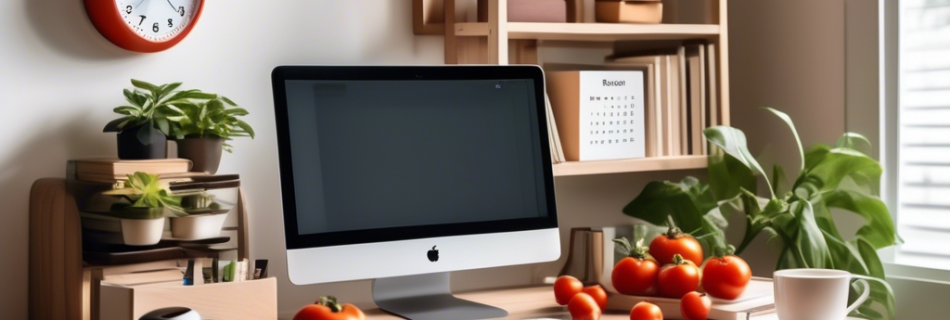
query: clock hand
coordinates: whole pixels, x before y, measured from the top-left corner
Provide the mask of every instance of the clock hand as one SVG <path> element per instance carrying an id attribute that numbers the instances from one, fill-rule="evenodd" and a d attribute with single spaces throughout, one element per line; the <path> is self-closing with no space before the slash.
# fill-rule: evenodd
<path id="1" fill-rule="evenodd" d="M 172 0 L 167 0 L 168 3 L 175 12 L 178 12 L 178 10 L 171 1 Z"/>
<path id="2" fill-rule="evenodd" d="M 138 8 L 140 5 L 146 1 L 148 0 L 142 0 L 133 8 Z"/>

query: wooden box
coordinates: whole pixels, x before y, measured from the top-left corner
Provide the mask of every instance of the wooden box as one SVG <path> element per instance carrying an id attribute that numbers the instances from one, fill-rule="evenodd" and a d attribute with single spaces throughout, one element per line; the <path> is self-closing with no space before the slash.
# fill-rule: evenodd
<path id="1" fill-rule="evenodd" d="M 137 284 L 119 284 L 103 282 L 100 291 L 100 320 L 137 320 L 145 313 L 161 308 L 178 306 L 194 309 L 205 319 L 250 320 L 277 320 L 277 284 L 276 277 L 256 280 L 184 286 L 181 281 Z"/>
<path id="2" fill-rule="evenodd" d="M 663 4 L 659 1 L 633 1 L 611 0 L 597 0 L 595 4 L 595 17 L 597 22 L 625 23 L 657 24 L 662 21 L 663 15 Z"/>

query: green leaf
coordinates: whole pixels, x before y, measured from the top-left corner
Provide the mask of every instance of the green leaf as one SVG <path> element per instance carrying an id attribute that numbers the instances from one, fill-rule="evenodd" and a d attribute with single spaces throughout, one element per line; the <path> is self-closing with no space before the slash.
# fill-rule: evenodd
<path id="1" fill-rule="evenodd" d="M 742 131 L 731 127 L 723 126 L 718 126 L 705 129 L 704 134 L 708 141 L 714 145 L 720 148 L 727 154 L 731 156 L 750 169 L 754 169 L 757 173 L 762 175 L 771 192 L 772 188 L 767 175 L 759 164 L 751 154 L 748 149 L 745 135 Z"/>
<path id="2" fill-rule="evenodd" d="M 180 82 L 172 83 L 163 85 L 159 88 L 157 96 L 157 99 L 160 100 L 165 97 L 176 89 L 182 85 L 181 81 Z"/>
<path id="3" fill-rule="evenodd" d="M 897 243 L 896 230 L 891 216 L 885 203 L 878 198 L 863 193 L 847 190 L 834 190 L 822 194 L 822 199 L 827 207 L 843 209 L 861 216 L 867 222 L 856 233 L 857 237 L 866 241 L 875 249 L 879 249 L 893 245 Z"/>
<path id="4" fill-rule="evenodd" d="M 875 192 L 879 187 L 882 169 L 879 163 L 873 159 L 855 150 L 844 148 L 814 151 L 814 158 L 820 155 L 820 159 L 812 159 L 812 165 L 806 168 L 806 170 L 796 183 L 795 189 L 802 183 L 811 183 L 820 191 L 826 191 L 838 188 L 844 179 L 849 178 L 858 186 L 867 189 L 864 191 Z"/>
<path id="5" fill-rule="evenodd" d="M 710 179 L 710 187 L 714 196 L 717 201 L 721 201 L 734 198 L 738 195 L 741 189 L 750 190 L 757 190 L 757 181 L 751 169 L 732 156 L 727 154 L 720 148 L 714 145 L 710 145 L 709 149 L 710 153 L 708 157 L 708 172 Z"/>
<path id="6" fill-rule="evenodd" d="M 141 113 L 141 109 L 131 106 L 120 106 L 113 109 L 114 112 L 117 113 L 130 116 L 139 116 Z"/>
<path id="7" fill-rule="evenodd" d="M 159 92 L 160 89 L 161 88 L 155 85 L 144 81 L 133 79 L 132 78 L 131 82 L 134 87 L 144 89 L 149 91 L 153 93 Z"/>
<path id="8" fill-rule="evenodd" d="M 130 120 L 135 117 L 127 116 L 113 120 L 106 124 L 104 128 L 103 127 L 103 132 L 117 132 L 121 131 L 124 127 Z"/>
<path id="9" fill-rule="evenodd" d="M 249 112 L 243 108 L 231 108 L 233 109 L 228 109 L 223 112 L 228 115 L 239 116 L 245 116 L 249 114 Z"/>
<path id="10" fill-rule="evenodd" d="M 236 125 L 246 132 L 252 139 L 256 136 L 253 129 L 250 125 L 245 122 L 241 120 L 236 120 Z"/>
<path id="11" fill-rule="evenodd" d="M 860 146 L 864 146 L 869 153 L 872 148 L 871 142 L 864 136 L 860 134 L 851 132 L 846 132 L 838 140 L 835 145 L 836 148 L 845 148 L 852 149 L 857 151 L 861 151 Z"/>
<path id="12" fill-rule="evenodd" d="M 773 194 L 779 195 L 782 194 L 783 188 L 787 183 L 787 177 L 783 168 L 781 165 L 776 164 L 773 165 L 772 178 L 773 190 Z"/>
<path id="13" fill-rule="evenodd" d="M 228 98 L 224 96 L 219 97 L 226 103 L 231 106 L 235 107 L 238 105 L 232 101 Z"/>
<path id="14" fill-rule="evenodd" d="M 791 131 L 795 139 L 797 144 L 801 162 L 801 169 L 804 169 L 805 160 L 804 159 L 804 150 L 801 140 L 794 124 L 791 118 L 786 114 L 782 112 L 772 108 L 768 107 L 764 107 L 764 109 L 774 114 L 786 123 Z"/>
<path id="15" fill-rule="evenodd" d="M 806 201 L 797 201 L 790 204 L 790 211 L 795 217 L 791 222 L 796 224 L 797 229 L 795 235 L 790 235 L 793 242 L 785 244 L 789 247 L 790 260 L 797 262 L 792 267 L 817 268 L 826 268 L 831 269 L 835 268 L 832 257 L 823 233 L 816 221 L 812 205 Z"/>

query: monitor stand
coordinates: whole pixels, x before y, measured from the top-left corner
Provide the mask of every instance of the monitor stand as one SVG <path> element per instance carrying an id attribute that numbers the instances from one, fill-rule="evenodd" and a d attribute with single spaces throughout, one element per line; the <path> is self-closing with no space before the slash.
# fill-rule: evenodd
<path id="1" fill-rule="evenodd" d="M 507 311 L 499 308 L 456 298 L 451 294 L 449 273 L 430 274 L 377 279 L 373 281 L 373 286 L 372 290 L 373 298 L 378 307 L 387 312 L 401 317 L 413 320 L 439 320 L 452 319 L 459 320 L 482 319 L 504 317 L 508 315 Z"/>

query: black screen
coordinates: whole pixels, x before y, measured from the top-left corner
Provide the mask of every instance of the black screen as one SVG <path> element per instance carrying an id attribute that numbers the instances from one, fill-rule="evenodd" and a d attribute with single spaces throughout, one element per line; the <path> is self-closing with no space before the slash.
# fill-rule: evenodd
<path id="1" fill-rule="evenodd" d="M 542 134 L 535 82 L 530 79 L 501 80 L 288 80 L 284 81 L 297 233 L 302 235 L 417 226 L 459 224 L 549 217 L 549 206 L 543 166 L 551 166 L 546 150 L 542 150 Z"/>

